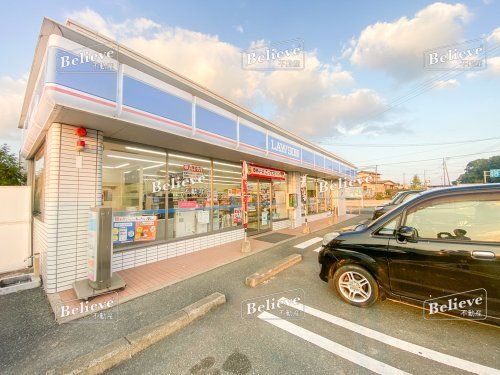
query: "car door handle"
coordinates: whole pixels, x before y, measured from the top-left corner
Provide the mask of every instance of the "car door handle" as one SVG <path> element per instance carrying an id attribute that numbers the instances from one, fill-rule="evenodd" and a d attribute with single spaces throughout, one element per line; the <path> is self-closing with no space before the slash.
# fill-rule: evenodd
<path id="1" fill-rule="evenodd" d="M 495 253 L 490 251 L 472 251 L 472 255 L 471 253 L 472 258 L 479 259 L 495 259 Z"/>

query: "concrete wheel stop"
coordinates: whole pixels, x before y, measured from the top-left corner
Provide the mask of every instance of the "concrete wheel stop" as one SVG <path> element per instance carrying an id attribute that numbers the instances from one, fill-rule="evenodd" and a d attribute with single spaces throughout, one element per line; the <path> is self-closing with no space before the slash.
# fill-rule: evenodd
<path id="1" fill-rule="evenodd" d="M 226 299 L 224 294 L 216 292 L 157 321 L 125 336 L 114 341 L 109 344 L 83 356 L 77 358 L 59 368 L 53 369 L 45 373 L 48 375 L 80 375 L 101 374 L 129 359 L 133 356 L 177 331 L 183 328 L 195 320 L 205 315 L 214 308 L 225 303 Z"/>

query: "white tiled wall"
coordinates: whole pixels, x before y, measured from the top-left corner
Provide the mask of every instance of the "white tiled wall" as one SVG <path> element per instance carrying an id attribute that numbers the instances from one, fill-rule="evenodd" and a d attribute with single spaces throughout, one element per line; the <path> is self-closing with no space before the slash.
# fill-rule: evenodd
<path id="1" fill-rule="evenodd" d="M 38 253 L 40 257 L 40 269 L 44 285 L 48 284 L 47 283 L 46 274 L 47 276 L 47 240 L 45 223 L 37 218 L 33 218 L 33 240 L 32 245 L 34 254 Z"/>
<path id="2" fill-rule="evenodd" d="M 183 240 L 136 249 L 126 250 L 119 252 L 113 254 L 113 271 L 118 271 L 139 266 L 145 264 L 151 263 L 170 258 L 182 255 L 234 241 L 243 240 L 243 228 L 231 231 L 216 233 L 206 236 Z"/>
<path id="3" fill-rule="evenodd" d="M 50 293 L 71 288 L 73 281 L 86 277 L 87 229 L 89 208 L 101 204 L 102 133 L 89 129 L 85 138 L 86 146 L 85 150 L 79 154 L 74 147 L 78 138 L 73 132 L 76 127 L 55 123 L 50 126 L 46 136 L 45 163 L 46 172 L 45 177 L 45 190 L 44 221 L 43 226 L 39 224 L 37 238 L 45 238 L 39 233 L 45 231 L 46 249 L 42 250 L 42 268 L 45 290 Z M 83 159 L 81 168 L 77 168 L 77 158 L 78 154 Z M 37 232 L 36 227 L 33 234 Z"/>

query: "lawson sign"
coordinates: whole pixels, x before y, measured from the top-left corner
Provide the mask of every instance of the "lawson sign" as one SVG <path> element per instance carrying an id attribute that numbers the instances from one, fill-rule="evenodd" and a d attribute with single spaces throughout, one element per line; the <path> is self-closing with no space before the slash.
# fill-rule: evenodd
<path id="1" fill-rule="evenodd" d="M 269 150 L 272 153 L 299 161 L 301 160 L 301 149 L 289 143 L 283 141 L 272 136 L 269 136 L 268 140 Z"/>

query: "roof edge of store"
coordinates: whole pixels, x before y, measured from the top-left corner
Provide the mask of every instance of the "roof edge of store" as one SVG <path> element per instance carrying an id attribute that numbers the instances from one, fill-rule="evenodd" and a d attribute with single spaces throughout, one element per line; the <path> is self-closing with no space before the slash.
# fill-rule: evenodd
<path id="1" fill-rule="evenodd" d="M 18 127 L 22 129 L 23 125 L 28 109 L 31 96 L 35 83 L 43 58 L 43 52 L 49 36 L 55 34 L 72 40 L 71 34 L 75 33 L 87 39 L 102 43 L 113 44 L 117 46 L 121 53 L 129 58 L 135 63 L 154 70 L 160 74 L 178 82 L 184 86 L 194 95 L 204 97 L 215 104 L 227 108 L 243 118 L 256 122 L 260 125 L 281 135 L 290 138 L 299 144 L 331 157 L 352 167 L 356 168 L 354 164 L 342 158 L 328 150 L 322 148 L 282 128 L 268 120 L 239 105 L 234 103 L 229 100 L 164 66 L 108 37 L 103 35 L 72 20 L 67 20 L 66 25 L 63 25 L 49 18 L 45 17 L 42 23 L 25 94 L 20 118 Z M 138 69 L 141 70 L 139 65 Z"/>

